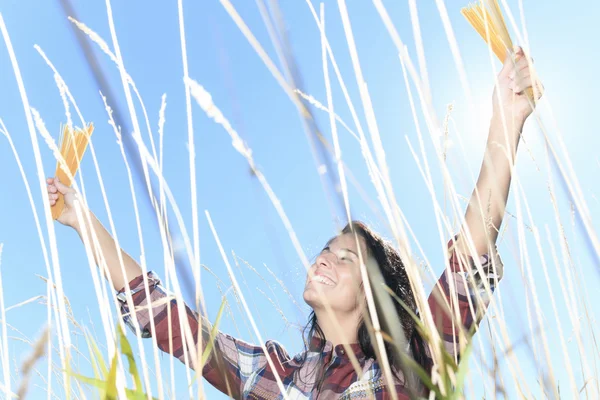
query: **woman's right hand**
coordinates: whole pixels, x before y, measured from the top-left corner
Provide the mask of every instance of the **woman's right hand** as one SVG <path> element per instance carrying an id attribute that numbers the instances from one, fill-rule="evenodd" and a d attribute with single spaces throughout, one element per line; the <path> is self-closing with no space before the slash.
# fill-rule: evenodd
<path id="1" fill-rule="evenodd" d="M 69 226 L 77 229 L 79 225 L 75 208 L 75 206 L 78 201 L 78 196 L 76 190 L 61 183 L 58 178 L 47 178 L 47 188 L 49 203 L 51 207 L 55 206 L 60 193 L 64 196 L 64 208 L 57 221 L 66 226 Z"/>

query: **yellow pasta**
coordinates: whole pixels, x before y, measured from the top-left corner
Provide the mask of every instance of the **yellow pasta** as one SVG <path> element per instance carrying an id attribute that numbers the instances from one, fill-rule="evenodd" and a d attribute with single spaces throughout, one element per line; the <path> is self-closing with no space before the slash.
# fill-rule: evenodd
<path id="1" fill-rule="evenodd" d="M 477 2 L 461 9 L 461 13 L 491 48 L 495 55 L 503 62 L 506 58 L 508 51 L 513 49 L 513 44 L 502 13 L 497 0 L 481 0 Z M 534 100 L 533 89 L 529 88 L 525 92 L 530 99 Z"/>
<path id="2" fill-rule="evenodd" d="M 62 136 L 60 142 L 60 153 L 64 162 L 58 161 L 55 175 L 65 186 L 71 186 L 72 179 L 78 171 L 81 160 L 89 142 L 94 127 L 91 122 L 86 129 L 77 129 L 74 131 L 67 126 L 62 127 Z M 64 197 L 60 193 L 56 203 L 51 209 L 53 219 L 57 219 L 61 215 L 64 208 Z"/>
<path id="3" fill-rule="evenodd" d="M 497 0 L 480 0 L 478 3 L 472 4 L 461 9 L 461 13 L 492 49 L 494 53 L 501 61 L 505 60 L 508 49 L 512 49 L 513 45 L 509 34 L 501 11 L 498 4 Z"/>

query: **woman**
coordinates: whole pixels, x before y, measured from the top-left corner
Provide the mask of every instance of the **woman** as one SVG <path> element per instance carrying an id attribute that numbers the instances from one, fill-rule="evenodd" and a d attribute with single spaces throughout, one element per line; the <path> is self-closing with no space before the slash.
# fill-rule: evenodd
<path id="1" fill-rule="evenodd" d="M 253 399 L 280 399 L 282 388 L 289 399 L 337 399 L 390 398 L 392 390 L 400 400 L 408 398 L 407 380 L 395 352 L 389 344 L 385 346 L 392 375 L 385 375 L 381 354 L 372 342 L 367 324 L 370 320 L 360 269 L 361 259 L 375 260 L 386 283 L 410 310 L 417 313 L 416 304 L 404 266 L 397 251 L 363 224 L 354 222 L 328 242 L 309 270 L 303 297 L 313 310 L 307 328 L 307 348 L 303 353 L 291 358 L 283 347 L 275 341 L 269 341 L 263 346 L 255 346 L 219 332 L 216 336 L 214 350 L 202 371 L 203 376 L 218 389 L 234 398 Z M 511 173 L 523 125 L 533 109 L 525 91 L 532 86 L 529 64 L 522 50 L 518 50 L 505 60 L 493 94 L 493 113 L 482 168 L 466 212 L 464 226 L 457 238 L 449 243 L 449 269 L 444 272 L 429 299 L 429 306 L 447 351 L 457 358 L 458 329 L 450 315 L 460 315 L 462 326 L 468 330 L 480 320 L 489 302 L 485 286 L 493 290 L 502 275 L 502 265 L 495 250 L 495 244 L 503 217 L 511 179 Z M 96 236 L 113 285 L 117 291 L 125 320 L 145 337 L 154 336 L 160 349 L 173 355 L 191 367 L 195 365 L 192 347 L 184 338 L 198 339 L 200 331 L 203 344 L 210 340 L 210 323 L 187 308 L 179 308 L 175 301 L 159 301 L 167 296 L 157 276 L 151 272 L 147 276 L 148 292 L 145 287 L 141 268 L 135 260 L 115 246 L 115 241 L 92 213 L 91 223 L 78 221 L 75 210 L 77 193 L 51 177 L 48 181 L 49 205 L 54 206 L 60 192 L 64 195 L 66 207 L 58 222 L 76 229 L 82 238 Z M 396 308 L 408 345 L 409 353 L 427 372 L 431 372 L 432 363 L 427 345 L 423 342 L 408 311 L 396 303 Z M 130 314 L 125 288 L 128 281 L 135 309 L 135 315 Z M 192 332 L 180 329 L 180 311 L 184 311 Z M 484 276 L 479 273 L 475 262 L 468 254 L 478 254 Z M 467 245 L 463 232 L 470 232 L 473 248 Z M 446 304 L 452 304 L 459 309 L 450 311 Z M 151 318 L 147 308 L 149 303 L 153 305 Z"/>

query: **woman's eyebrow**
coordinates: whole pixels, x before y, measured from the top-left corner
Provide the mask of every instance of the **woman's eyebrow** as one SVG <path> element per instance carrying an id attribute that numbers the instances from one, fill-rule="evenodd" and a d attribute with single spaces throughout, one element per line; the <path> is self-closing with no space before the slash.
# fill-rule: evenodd
<path id="1" fill-rule="evenodd" d="M 354 251 L 348 248 L 342 248 L 339 250 L 343 250 L 348 252 L 351 253 L 358 258 L 360 258 L 358 254 Z M 332 251 L 331 250 L 329 246 L 327 246 L 322 249 L 321 253 L 328 251 Z"/>
<path id="2" fill-rule="evenodd" d="M 353 254 L 358 258 L 359 258 L 358 254 L 352 250 L 347 248 L 343 248 L 341 249 L 349 252 Z"/>

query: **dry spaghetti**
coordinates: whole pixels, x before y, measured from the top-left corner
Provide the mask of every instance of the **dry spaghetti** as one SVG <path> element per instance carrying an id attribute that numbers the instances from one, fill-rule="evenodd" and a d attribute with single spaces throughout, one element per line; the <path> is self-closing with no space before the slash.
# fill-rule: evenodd
<path id="1" fill-rule="evenodd" d="M 499 6 L 497 0 L 480 0 L 478 3 L 472 4 L 461 9 L 462 14 L 492 49 L 494 53 L 501 61 L 505 60 L 508 49 L 513 49 L 513 44 L 507 29 L 505 21 Z"/>
<path id="2" fill-rule="evenodd" d="M 502 13 L 497 0 L 481 0 L 474 4 L 469 4 L 468 6 L 461 9 L 461 13 L 491 48 L 495 55 L 503 62 L 506 58 L 508 51 L 513 49 L 513 44 Z M 529 88 L 526 93 L 530 99 L 534 100 L 533 89 Z"/>
<path id="3" fill-rule="evenodd" d="M 86 129 L 79 129 L 73 130 L 66 126 L 62 129 L 60 152 L 62 159 L 57 161 L 56 176 L 60 182 L 67 186 L 71 186 L 73 178 L 77 172 L 81 161 L 86 149 L 94 127 L 91 122 Z M 60 194 L 55 204 L 51 209 L 53 219 L 57 219 L 61 215 L 64 208 L 64 195 Z"/>

